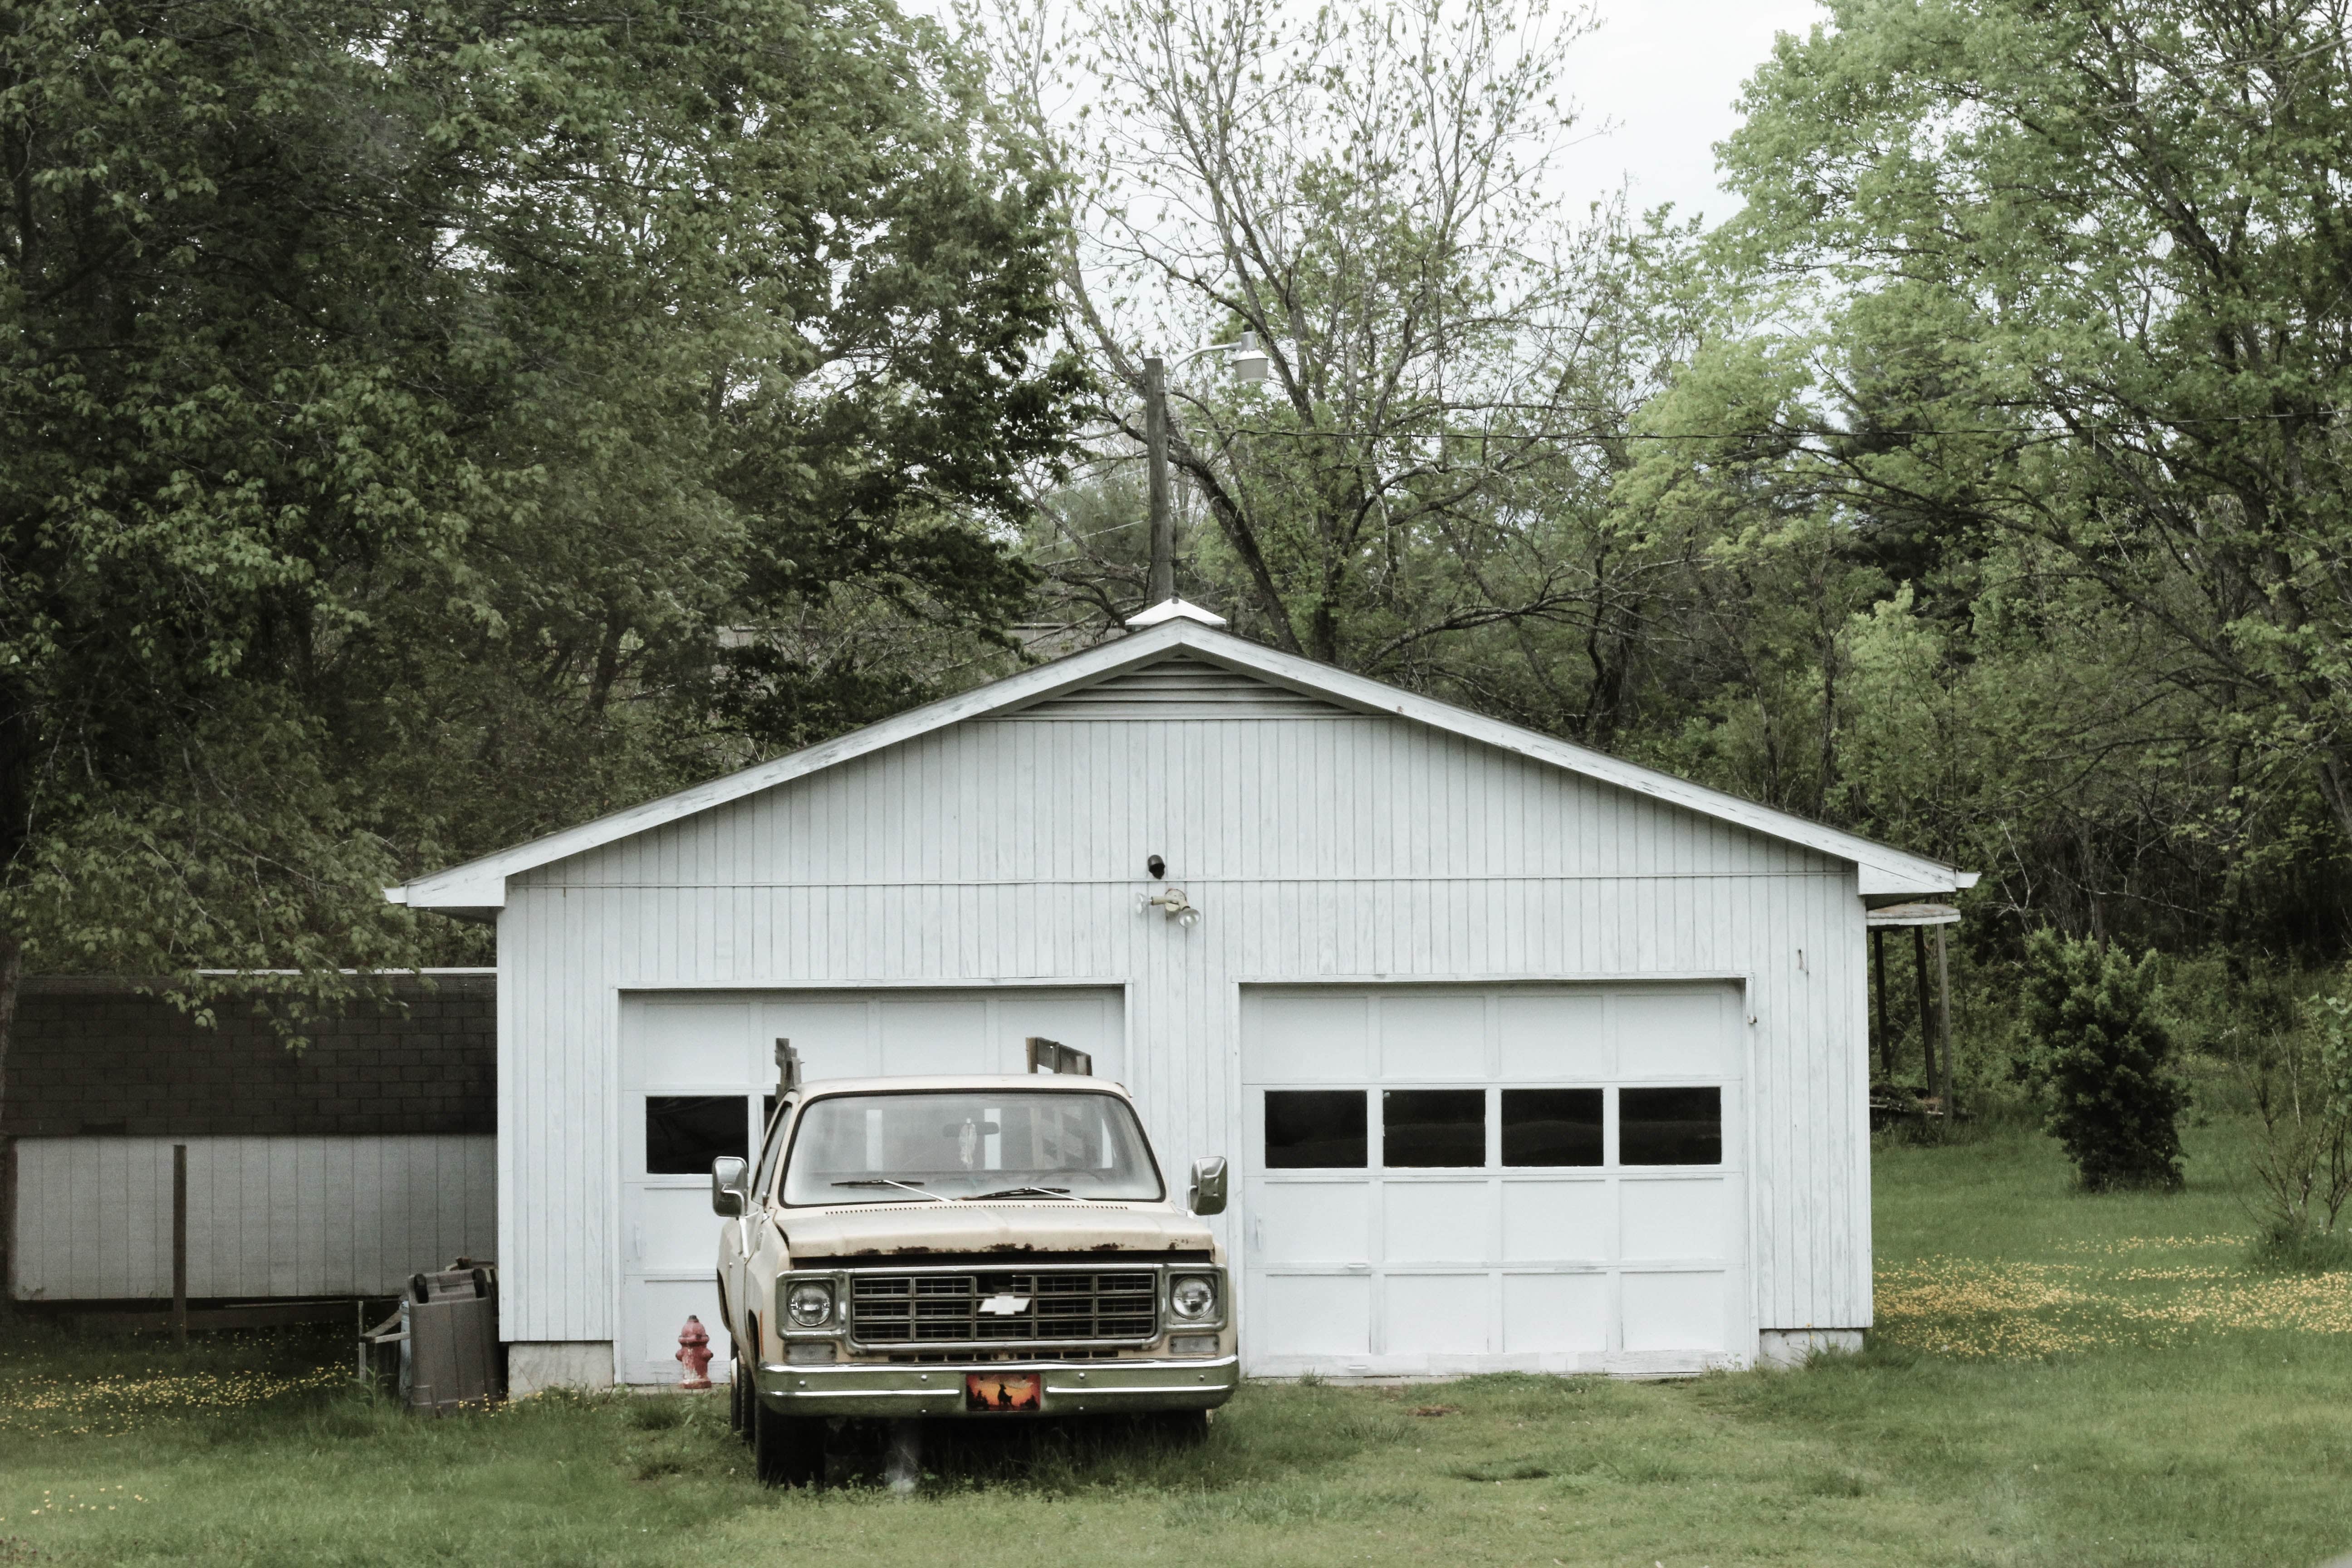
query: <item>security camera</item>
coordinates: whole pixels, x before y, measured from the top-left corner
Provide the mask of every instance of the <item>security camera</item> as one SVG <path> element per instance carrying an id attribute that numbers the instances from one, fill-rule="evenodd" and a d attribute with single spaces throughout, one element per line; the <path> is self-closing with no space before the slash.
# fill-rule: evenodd
<path id="1" fill-rule="evenodd" d="M 1166 862 L 1160 854 L 1152 854 L 1148 858 L 1147 865 L 1149 875 L 1155 879 L 1162 878 L 1165 874 Z"/>

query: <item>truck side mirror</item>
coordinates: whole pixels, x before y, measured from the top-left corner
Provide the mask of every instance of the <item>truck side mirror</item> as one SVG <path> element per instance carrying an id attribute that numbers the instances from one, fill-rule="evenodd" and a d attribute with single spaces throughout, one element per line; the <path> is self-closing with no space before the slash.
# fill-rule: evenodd
<path id="1" fill-rule="evenodd" d="M 1191 1212 L 1203 1216 L 1213 1215 L 1223 1212 L 1227 1205 L 1227 1161 L 1223 1157 L 1213 1157 L 1197 1161 L 1193 1166 L 1188 1205 Z"/>
<path id="2" fill-rule="evenodd" d="M 721 1156 L 713 1161 L 711 1173 L 711 1200 L 714 1212 L 723 1217 L 740 1217 L 746 1213 L 750 1204 L 748 1186 L 748 1162 L 740 1156 Z"/>

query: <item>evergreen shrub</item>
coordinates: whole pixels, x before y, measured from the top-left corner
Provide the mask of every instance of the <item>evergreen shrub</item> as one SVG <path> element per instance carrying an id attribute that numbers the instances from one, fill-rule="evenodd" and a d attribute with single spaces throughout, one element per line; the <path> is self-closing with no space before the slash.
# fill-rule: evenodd
<path id="1" fill-rule="evenodd" d="M 2156 954 L 2149 952 L 2136 960 L 2103 944 L 2043 930 L 2029 937 L 2023 999 L 2031 1042 L 2018 1062 L 2019 1077 L 2046 1090 L 2053 1102 L 2045 1127 L 2060 1141 L 2087 1190 L 2140 1187 L 2176 1190 L 2182 1184 L 2178 1117 L 2188 1102 L 2187 1089 L 2172 1068 L 2173 1042 L 2160 1020 Z"/>

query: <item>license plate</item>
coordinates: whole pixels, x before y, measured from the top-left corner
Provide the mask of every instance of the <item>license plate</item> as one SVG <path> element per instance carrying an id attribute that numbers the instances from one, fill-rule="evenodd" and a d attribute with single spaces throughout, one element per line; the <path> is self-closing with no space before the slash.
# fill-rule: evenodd
<path id="1" fill-rule="evenodd" d="M 965 1380 L 966 1409 L 977 1413 L 1036 1413 L 1042 1409 L 1043 1377 L 1041 1373 L 967 1373 Z"/>

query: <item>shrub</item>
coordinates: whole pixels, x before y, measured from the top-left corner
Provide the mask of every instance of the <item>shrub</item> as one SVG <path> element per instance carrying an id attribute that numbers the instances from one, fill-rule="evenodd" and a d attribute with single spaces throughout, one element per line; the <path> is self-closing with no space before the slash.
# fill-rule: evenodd
<path id="1" fill-rule="evenodd" d="M 2325 1267 L 2343 1260 L 2337 1232 L 2340 1217 L 2352 1197 L 2352 1001 L 2341 995 L 2316 995 L 2303 1001 L 2298 1026 L 2281 1032 L 2265 1042 L 2246 1070 L 2253 1108 L 2253 1163 L 2265 1226 L 2265 1253 L 2284 1267 Z"/>
<path id="2" fill-rule="evenodd" d="M 2084 1188 L 2150 1187 L 2177 1190 L 2182 1184 L 2177 1117 L 2187 1103 L 2186 1089 L 2171 1068 L 2172 1041 L 2158 1017 L 2157 957 L 2152 952 L 2137 960 L 2092 941 L 2065 938 L 2045 929 L 2029 937 L 2023 1002 L 2032 1040 L 2019 1065 L 2021 1077 L 2048 1090 L 2054 1103 L 2045 1124 L 2065 1149 Z"/>

